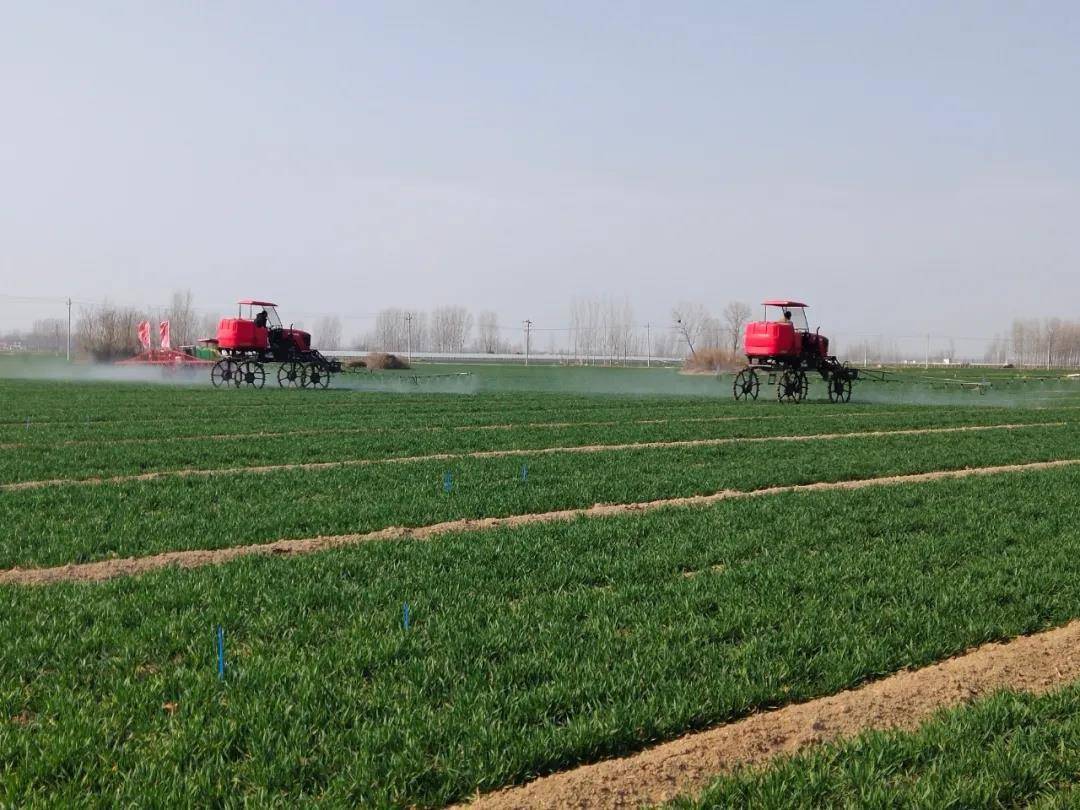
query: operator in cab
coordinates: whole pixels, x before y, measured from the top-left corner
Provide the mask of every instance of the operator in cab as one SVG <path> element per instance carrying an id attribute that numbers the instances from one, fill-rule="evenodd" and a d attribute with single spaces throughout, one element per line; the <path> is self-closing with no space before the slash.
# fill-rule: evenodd
<path id="1" fill-rule="evenodd" d="M 262 310 L 255 316 L 254 323 L 257 328 L 266 328 L 268 319 L 268 314 L 266 310 Z"/>
<path id="2" fill-rule="evenodd" d="M 784 310 L 781 319 L 776 322 L 786 324 L 792 324 L 792 314 L 790 310 Z"/>

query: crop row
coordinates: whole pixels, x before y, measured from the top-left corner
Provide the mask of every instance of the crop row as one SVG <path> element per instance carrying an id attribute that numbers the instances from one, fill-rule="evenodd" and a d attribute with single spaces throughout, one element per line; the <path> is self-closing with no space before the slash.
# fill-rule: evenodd
<path id="1" fill-rule="evenodd" d="M 1073 458 L 1080 443 L 1080 425 L 1012 430 L 858 438 L 762 445 L 737 444 L 512 457 L 473 458 L 353 467 L 171 478 L 100 486 L 67 486 L 4 492 L 0 500 L 0 567 L 53 565 L 177 549 L 228 547 L 289 538 L 364 532 L 391 526 L 420 526 L 452 519 L 500 516 L 588 506 L 598 502 L 624 503 L 709 493 L 724 489 L 755 489 L 769 486 L 842 480 L 947 469 Z"/>
<path id="2" fill-rule="evenodd" d="M 916 732 L 867 733 L 850 741 L 824 746 L 767 768 L 720 780 L 700 797 L 675 801 L 673 808 L 758 807 L 1068 807 L 1077 805 L 1077 775 L 1080 771 L 1080 685 L 1045 695 L 1003 693 L 942 714 Z"/>
<path id="3" fill-rule="evenodd" d="M 850 492 L 810 492 L 613 518 L 454 535 L 429 543 L 383 542 L 294 559 L 253 558 L 212 569 L 163 572 L 105 584 L 0 589 L 0 717 L 0 760 L 6 764 L 0 804 L 73 803 L 92 795 L 114 804 L 294 803 L 312 797 L 334 805 L 438 804 L 642 746 L 767 707 L 835 692 L 899 668 L 923 665 L 991 639 L 1006 638 L 1065 621 L 1080 611 L 1080 542 L 1072 523 L 1080 470 L 1065 469 Z M 217 624 L 226 638 L 226 678 L 218 679 L 213 640 Z"/>
<path id="4" fill-rule="evenodd" d="M 457 426 L 441 428 L 420 427 L 401 431 L 376 428 L 315 435 L 294 435 L 276 429 L 262 436 L 149 443 L 110 441 L 69 445 L 36 445 L 12 448 L 0 455 L 0 483 L 54 479 L 109 476 L 178 469 L 206 469 L 401 457 L 432 454 L 701 440 L 705 439 L 809 435 L 981 425 L 1012 424 L 1018 421 L 1016 413 L 1004 417 L 980 414 L 932 415 L 902 413 L 879 416 L 843 415 L 827 420 L 797 413 L 783 419 L 692 420 L 636 423 L 627 420 L 582 424 L 562 423 L 509 427 L 497 430 Z M 1052 414 L 1036 412 L 1020 415 L 1022 424 L 1054 422 Z"/>

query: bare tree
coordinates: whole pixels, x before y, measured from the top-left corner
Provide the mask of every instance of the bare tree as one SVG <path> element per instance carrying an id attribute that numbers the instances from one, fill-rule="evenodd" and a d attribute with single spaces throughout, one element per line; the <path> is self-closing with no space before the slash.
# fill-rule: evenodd
<path id="1" fill-rule="evenodd" d="M 173 291 L 170 305 L 165 316 L 170 321 L 170 332 L 171 342 L 173 346 L 187 345 L 192 343 L 199 337 L 198 332 L 199 320 L 193 305 L 193 297 L 190 290 Z"/>
<path id="2" fill-rule="evenodd" d="M 211 313 L 204 313 L 197 321 L 194 338 L 196 340 L 216 338 L 219 324 L 221 319 L 217 314 Z"/>
<path id="3" fill-rule="evenodd" d="M 372 340 L 372 348 L 384 351 L 403 351 L 406 347 L 408 339 L 406 328 L 405 312 L 399 308 L 388 308 L 380 311 L 377 315 Z"/>
<path id="4" fill-rule="evenodd" d="M 483 311 L 478 315 L 477 324 L 478 350 L 484 353 L 494 354 L 500 351 L 501 344 L 498 319 L 498 314 L 493 311 Z"/>
<path id="5" fill-rule="evenodd" d="M 604 346 L 604 352 L 610 361 L 620 360 L 624 362 L 627 357 L 632 353 L 635 344 L 634 335 L 634 314 L 628 299 L 618 302 L 613 299 L 608 299 L 602 306 L 602 315 Z"/>
<path id="6" fill-rule="evenodd" d="M 75 331 L 76 344 L 79 349 L 99 362 L 105 362 L 133 355 L 138 352 L 140 347 L 137 335 L 137 326 L 140 321 L 145 320 L 144 316 L 133 308 L 122 308 L 104 304 L 86 309 L 81 312 Z"/>
<path id="7" fill-rule="evenodd" d="M 689 348 L 691 354 L 695 353 L 695 345 L 703 336 L 710 325 L 711 317 L 705 307 L 698 302 L 679 302 L 672 311 L 672 317 L 676 331 Z"/>
<path id="8" fill-rule="evenodd" d="M 321 348 L 330 349 L 342 349 L 342 326 L 341 319 L 335 315 L 322 317 L 318 322 L 313 337 L 313 343 Z"/>
<path id="9" fill-rule="evenodd" d="M 727 343 L 733 352 L 737 352 L 740 348 L 746 324 L 748 323 L 752 314 L 751 307 L 743 302 L 734 301 L 727 304 L 722 313 L 723 327 L 727 337 Z"/>
<path id="10" fill-rule="evenodd" d="M 579 363 L 585 363 L 598 356 L 602 353 L 602 341 L 601 336 L 603 316 L 601 303 L 594 300 L 574 300 L 571 305 L 570 325 L 572 350 Z"/>
<path id="11" fill-rule="evenodd" d="M 439 307 L 432 312 L 430 329 L 432 343 L 435 351 L 447 353 L 461 353 L 472 332 L 473 316 L 464 307 L 456 306 Z"/>

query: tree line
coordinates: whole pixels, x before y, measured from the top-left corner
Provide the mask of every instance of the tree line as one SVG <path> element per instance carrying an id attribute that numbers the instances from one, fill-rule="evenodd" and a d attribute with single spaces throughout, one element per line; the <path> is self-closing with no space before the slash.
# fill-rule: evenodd
<path id="1" fill-rule="evenodd" d="M 1057 318 L 1040 319 L 1015 319 L 1008 333 L 997 335 L 988 347 L 984 358 L 989 362 L 1022 366 L 1071 367 L 1080 366 L 1080 321 Z"/>
<path id="2" fill-rule="evenodd" d="M 669 319 L 658 322 L 642 322 L 627 298 L 577 298 L 570 303 L 566 325 L 533 324 L 528 336 L 531 352 L 562 355 L 580 362 L 618 362 L 631 357 L 683 357 L 714 348 L 737 353 L 741 348 L 742 332 L 752 312 L 741 302 L 730 302 L 715 314 L 700 302 L 684 301 L 672 308 Z M 524 352 L 527 332 L 523 323 L 504 324 L 493 309 L 475 313 L 461 305 L 447 305 L 427 311 L 398 307 L 385 307 L 374 316 L 372 329 L 349 338 L 342 319 L 334 314 L 319 318 L 310 328 L 315 346 L 329 350 L 462 354 L 467 353 L 495 354 Z M 101 362 L 132 356 L 140 350 L 136 325 L 145 320 L 152 324 L 153 342 L 157 343 L 157 322 L 168 319 L 174 348 L 216 335 L 220 314 L 197 311 L 190 290 L 174 291 L 168 306 L 150 309 L 105 303 L 78 308 L 73 326 L 73 351 Z M 66 346 L 66 322 L 56 319 L 39 321 L 20 341 L 26 349 L 62 352 Z"/>

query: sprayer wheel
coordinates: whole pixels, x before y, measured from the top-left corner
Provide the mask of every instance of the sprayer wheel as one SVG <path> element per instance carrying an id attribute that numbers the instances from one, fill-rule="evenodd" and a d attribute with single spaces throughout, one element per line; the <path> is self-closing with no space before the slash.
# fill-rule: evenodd
<path id="1" fill-rule="evenodd" d="M 214 387 L 220 387 L 224 385 L 238 385 L 238 374 L 239 364 L 235 361 L 229 358 L 224 358 L 215 363 L 211 370 L 211 380 Z"/>
<path id="2" fill-rule="evenodd" d="M 261 362 L 253 361 L 247 361 L 241 364 L 239 385 L 247 385 L 256 388 L 263 388 L 266 376 L 264 367 Z"/>
<path id="3" fill-rule="evenodd" d="M 740 371 L 736 376 L 733 385 L 733 392 L 734 398 L 738 401 L 746 399 L 756 400 L 758 396 L 760 385 L 760 380 L 754 369 L 747 368 Z"/>
<path id="4" fill-rule="evenodd" d="M 834 403 L 845 403 L 850 401 L 852 390 L 852 378 L 845 373 L 834 373 L 827 382 L 829 400 Z"/>
<path id="5" fill-rule="evenodd" d="M 799 369 L 788 369 L 783 372 L 777 384 L 777 395 L 780 402 L 790 402 L 799 403 L 806 397 L 808 390 L 808 381 L 806 375 Z"/>
<path id="6" fill-rule="evenodd" d="M 294 361 L 288 361 L 281 364 L 277 373 L 277 379 L 278 383 L 281 388 L 298 388 L 301 384 L 304 370 L 302 364 Z"/>
<path id="7" fill-rule="evenodd" d="M 312 363 L 304 366 L 301 382 L 302 387 L 307 388 L 319 388 L 326 389 L 330 381 L 330 372 L 321 368 L 316 363 Z"/>

